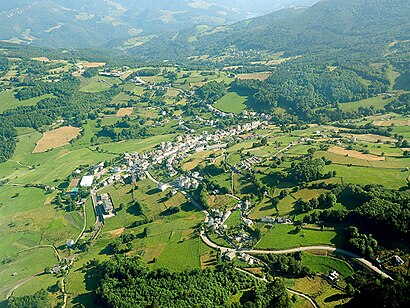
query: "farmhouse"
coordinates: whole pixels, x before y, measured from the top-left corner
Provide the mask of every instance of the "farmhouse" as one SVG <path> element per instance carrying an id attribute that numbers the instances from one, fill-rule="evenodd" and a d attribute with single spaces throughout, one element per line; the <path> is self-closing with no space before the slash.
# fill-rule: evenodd
<path id="1" fill-rule="evenodd" d="M 168 190 L 169 185 L 164 183 L 159 183 L 158 185 L 158 189 L 162 192 L 164 192 L 167 188 Z"/>
<path id="2" fill-rule="evenodd" d="M 105 215 L 106 213 L 107 215 L 112 213 L 114 209 L 113 204 L 108 194 L 105 193 L 100 196 L 101 200 L 102 207 Z"/>
<path id="3" fill-rule="evenodd" d="M 75 245 L 75 241 L 71 239 L 68 239 L 66 242 L 66 246 L 69 248 L 73 247 Z"/>
<path id="4" fill-rule="evenodd" d="M 88 176 L 85 176 L 81 179 L 80 184 L 81 187 L 91 187 L 94 181 L 94 176 L 90 175 L 86 175 Z"/>
<path id="5" fill-rule="evenodd" d="M 223 255 L 223 259 L 227 261 L 231 261 L 236 257 L 236 253 L 233 251 L 228 251 Z"/>

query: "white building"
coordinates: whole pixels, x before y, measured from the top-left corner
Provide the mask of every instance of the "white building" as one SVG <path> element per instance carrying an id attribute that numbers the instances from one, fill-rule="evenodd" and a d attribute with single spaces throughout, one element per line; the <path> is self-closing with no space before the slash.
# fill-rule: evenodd
<path id="1" fill-rule="evenodd" d="M 88 176 L 85 176 L 81 179 L 80 184 L 81 187 L 91 187 L 94 181 L 94 176 L 90 175 L 86 175 Z"/>

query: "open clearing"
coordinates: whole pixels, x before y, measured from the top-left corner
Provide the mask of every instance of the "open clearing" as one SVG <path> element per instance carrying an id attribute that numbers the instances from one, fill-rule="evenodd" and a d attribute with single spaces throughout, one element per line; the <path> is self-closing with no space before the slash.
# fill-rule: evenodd
<path id="1" fill-rule="evenodd" d="M 383 96 L 376 96 L 374 97 L 354 102 L 345 103 L 341 103 L 339 104 L 339 108 L 344 111 L 351 111 L 356 110 L 360 107 L 370 107 L 372 106 L 376 108 L 376 109 L 380 109 L 387 105 L 393 99 L 384 99 Z"/>
<path id="2" fill-rule="evenodd" d="M 120 108 L 117 113 L 118 118 L 119 117 L 123 117 L 131 115 L 133 112 L 133 107 L 129 107 L 127 108 Z"/>
<path id="3" fill-rule="evenodd" d="M 410 126 L 410 120 L 381 120 L 379 121 L 374 121 L 373 124 L 377 126 L 381 126 L 385 127 L 393 125 L 392 124 L 396 126 Z"/>
<path id="4" fill-rule="evenodd" d="M 246 107 L 245 102 L 246 102 L 248 98 L 249 97 L 245 95 L 241 95 L 235 92 L 229 92 L 223 97 L 219 100 L 218 100 L 214 106 L 218 109 L 225 112 L 229 112 L 237 114 L 241 113 Z"/>
<path id="5" fill-rule="evenodd" d="M 36 146 L 33 151 L 33 153 L 40 153 L 45 152 L 50 149 L 61 147 L 67 144 L 72 140 L 77 137 L 80 132 L 80 128 L 69 126 L 64 126 L 66 127 L 61 127 L 55 130 L 49 131 L 44 133 L 41 139 L 37 142 Z"/>
<path id="6" fill-rule="evenodd" d="M 237 75 L 237 78 L 241 80 L 246 80 L 255 79 L 260 80 L 262 81 L 267 79 L 271 74 L 271 72 L 259 72 L 261 73 L 243 74 Z"/>
<path id="7" fill-rule="evenodd" d="M 106 65 L 106 63 L 104 62 L 82 62 L 84 63 L 79 63 L 85 68 L 96 68 L 101 67 Z"/>
<path id="8" fill-rule="evenodd" d="M 116 229 L 109 232 L 111 236 L 115 238 L 116 237 L 118 237 L 124 232 L 125 228 L 123 227 Z"/>
<path id="9" fill-rule="evenodd" d="M 51 60 L 47 57 L 35 57 L 37 58 L 32 58 L 32 60 L 43 62 L 51 62 Z"/>
<path id="10" fill-rule="evenodd" d="M 385 161 L 385 157 L 381 157 L 370 154 L 366 154 L 353 150 L 347 150 L 341 147 L 336 146 L 331 148 L 328 151 L 332 153 L 341 155 L 346 156 L 346 155 L 353 158 L 356 158 L 364 160 L 373 161 Z"/>

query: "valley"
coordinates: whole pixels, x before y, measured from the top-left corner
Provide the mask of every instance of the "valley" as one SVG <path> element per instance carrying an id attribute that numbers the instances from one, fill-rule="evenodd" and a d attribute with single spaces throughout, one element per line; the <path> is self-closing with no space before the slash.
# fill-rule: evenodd
<path id="1" fill-rule="evenodd" d="M 143 1 L 120 1 L 61 6 L 60 1 L 49 1 L 42 9 L 24 0 L 0 9 L 1 18 L 21 18 L 53 10 L 45 36 L 36 38 L 43 25 L 0 44 L 0 288 L 0 307 L 193 307 L 360 307 L 364 305 L 404 307 L 409 299 L 410 251 L 410 108 L 409 73 L 408 4 L 395 0 L 360 0 L 353 6 L 340 1 L 277 1 L 264 11 L 286 8 L 241 22 L 227 12 L 234 10 L 247 17 L 261 15 L 260 10 L 244 1 L 204 1 L 160 2 L 143 10 Z M 77 39 L 86 45 L 73 45 L 65 22 L 57 22 L 62 11 L 76 14 L 74 24 L 103 22 L 88 40 L 80 30 Z M 131 49 L 118 48 L 126 37 L 104 37 L 115 26 L 132 36 Z M 129 28 L 141 13 L 151 22 L 159 18 L 160 23 Z M 392 9 L 375 24 L 373 20 L 387 5 Z M 48 43 L 60 48 L 43 48 L 38 42 L 55 35 Z M 67 38 L 66 45 L 58 43 L 61 37 Z M 94 38 L 102 41 L 95 50 Z M 187 11 L 188 20 L 178 20 Z M 141 11 L 133 10 L 139 2 Z"/>

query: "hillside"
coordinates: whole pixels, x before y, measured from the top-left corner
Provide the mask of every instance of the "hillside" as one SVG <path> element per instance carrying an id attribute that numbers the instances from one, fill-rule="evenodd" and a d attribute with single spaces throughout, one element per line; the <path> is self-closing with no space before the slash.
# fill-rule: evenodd
<path id="1" fill-rule="evenodd" d="M 329 58 L 334 58 L 335 53 L 352 55 L 363 52 L 369 55 L 380 54 L 392 41 L 400 41 L 408 39 L 410 5 L 409 1 L 393 0 L 346 0 L 324 0 L 308 8 L 293 8 L 277 11 L 267 15 L 247 20 L 228 26 L 200 31 L 189 31 L 181 32 L 170 40 L 165 35 L 145 45 L 139 46 L 130 51 L 134 54 L 151 54 L 155 47 L 156 55 L 171 57 L 169 50 L 172 50 L 179 56 L 183 50 L 185 55 L 189 53 L 213 55 L 223 54 L 227 49 L 250 50 L 268 50 L 278 52 L 285 52 L 290 55 L 313 54 L 324 53 Z M 163 53 L 161 47 L 168 52 Z"/>
<path id="2" fill-rule="evenodd" d="M 162 0 L 150 1 L 145 0 L 87 1 L 40 0 L 38 1 L 18 0 L 11 2 L 0 4 L 0 19 L 7 21 L 0 25 L 0 39 L 15 43 L 30 44 L 42 46 L 65 48 L 79 48 L 100 46 L 115 47 L 126 50 L 149 41 L 162 33 L 169 33 L 196 26 L 216 26 L 236 22 L 249 17 L 268 13 L 281 8 L 296 5 L 314 4 L 317 0 L 281 0 L 273 1 L 259 0 L 252 4 L 239 0 L 207 2 L 202 0 L 193 0 L 171 1 Z"/>

